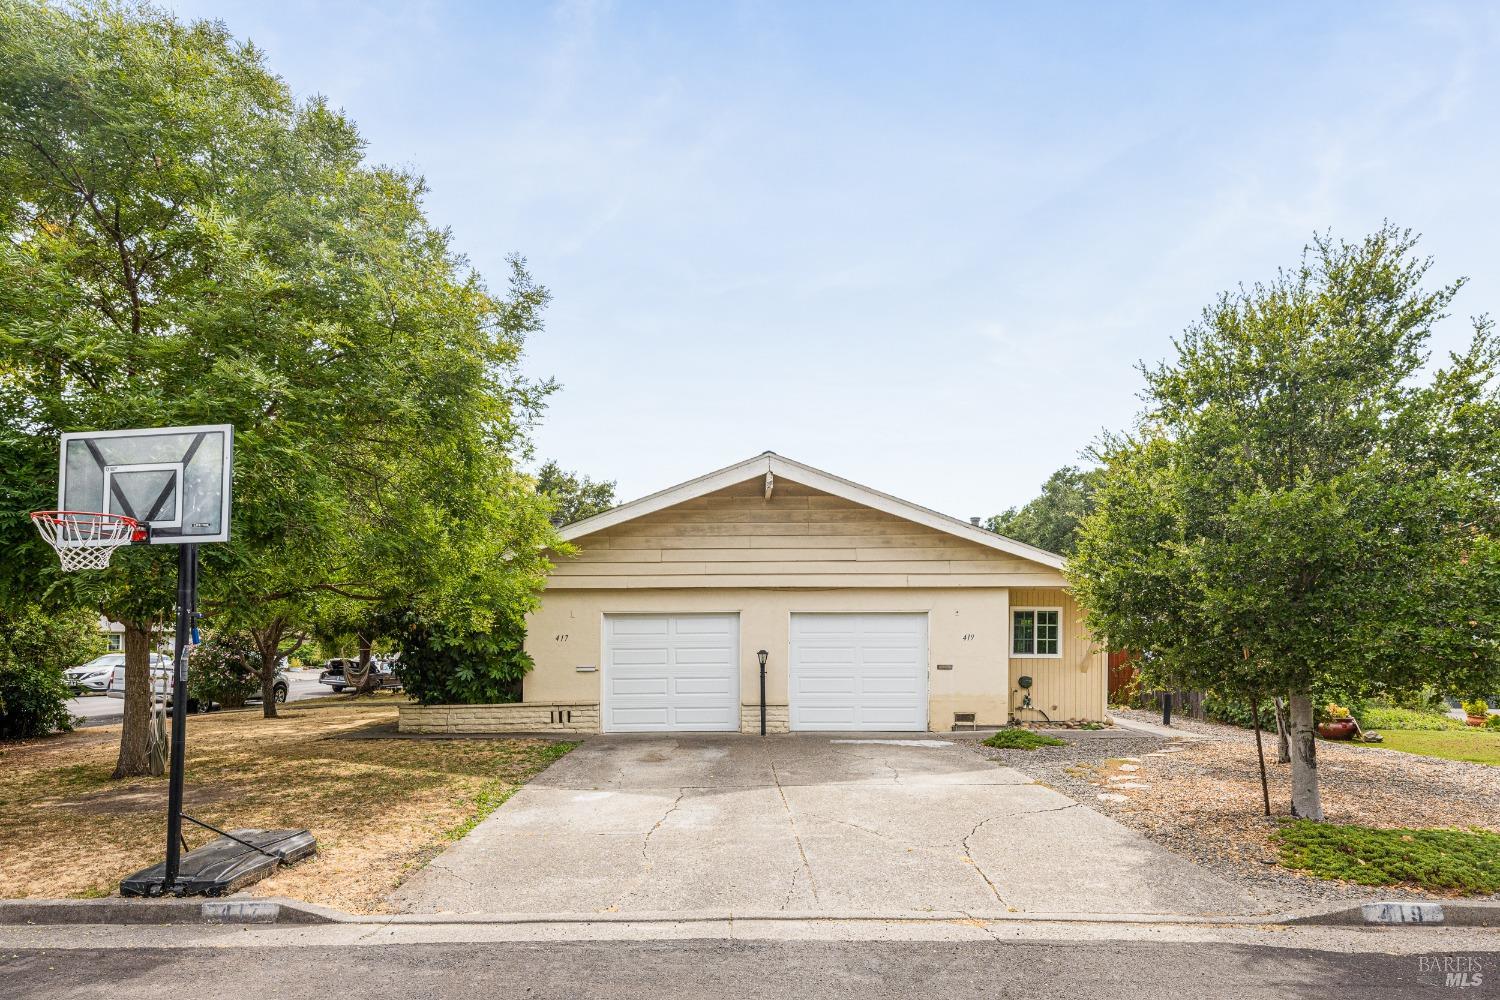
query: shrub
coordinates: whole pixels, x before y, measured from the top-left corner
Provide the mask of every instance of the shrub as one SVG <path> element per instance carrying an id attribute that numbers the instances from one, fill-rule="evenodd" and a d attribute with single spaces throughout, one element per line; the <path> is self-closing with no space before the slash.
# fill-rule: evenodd
<path id="1" fill-rule="evenodd" d="M 98 629 L 96 614 L 77 611 L 50 613 L 32 605 L 13 610 L 0 610 L 0 739 L 31 738 L 71 728 L 72 720 L 66 706 L 71 694 L 63 680 L 62 671 L 104 653 L 106 644 Z"/>
<path id="2" fill-rule="evenodd" d="M 215 702 L 226 708 L 236 708 L 244 706 L 249 697 L 260 691 L 259 674 L 261 659 L 258 653 L 249 648 L 249 644 L 235 637 L 217 635 L 210 638 L 191 656 L 188 677 L 188 694 L 190 699 L 201 704 Z"/>
<path id="3" fill-rule="evenodd" d="M 1244 699 L 1222 695 L 1212 691 L 1206 691 L 1203 698 L 1202 706 L 1205 717 L 1215 721 L 1251 729 L 1254 723 L 1250 703 Z M 1276 725 L 1274 708 L 1269 698 L 1264 698 L 1261 703 L 1259 713 L 1261 729 L 1274 730 Z"/>
<path id="4" fill-rule="evenodd" d="M 1371 706 L 1356 716 L 1362 727 L 1368 730 L 1396 730 L 1435 731 L 1465 728 L 1463 723 L 1438 712 L 1408 710 L 1410 709 Z"/>
<path id="5" fill-rule="evenodd" d="M 1045 746 L 1065 746 L 1067 741 L 1042 734 L 1023 728 L 1009 727 L 998 731 L 984 741 L 984 745 L 1001 749 L 1033 750 Z"/>
<path id="6" fill-rule="evenodd" d="M 532 657 L 524 651 L 524 628 L 519 621 L 498 623 L 488 631 L 452 627 L 408 613 L 397 616 L 392 632 L 400 652 L 394 669 L 408 695 L 422 704 L 490 704 L 520 701 L 522 677 L 533 667 Z"/>
<path id="7" fill-rule="evenodd" d="M 1490 715 L 1486 721 L 1484 727 L 1489 730 L 1500 731 L 1500 715 Z"/>

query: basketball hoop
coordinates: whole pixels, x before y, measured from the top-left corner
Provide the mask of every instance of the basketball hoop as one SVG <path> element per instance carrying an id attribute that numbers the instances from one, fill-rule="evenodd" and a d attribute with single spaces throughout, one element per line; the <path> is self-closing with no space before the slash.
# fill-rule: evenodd
<path id="1" fill-rule="evenodd" d="M 101 570 L 107 567 L 115 550 L 136 540 L 144 540 L 146 533 L 135 518 L 107 513 L 59 510 L 34 512 L 30 516 L 42 536 L 57 552 L 64 571 L 85 570 Z"/>

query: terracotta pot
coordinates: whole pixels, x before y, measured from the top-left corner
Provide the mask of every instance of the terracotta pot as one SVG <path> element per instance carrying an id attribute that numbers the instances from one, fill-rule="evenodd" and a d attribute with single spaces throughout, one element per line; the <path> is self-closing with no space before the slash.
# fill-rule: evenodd
<path id="1" fill-rule="evenodd" d="M 1328 740 L 1349 740 L 1353 738 L 1355 731 L 1355 722 L 1351 719 L 1335 719 L 1319 723 L 1317 727 L 1319 735 Z"/>
<path id="2" fill-rule="evenodd" d="M 1487 720 L 1487 716 L 1475 716 L 1471 715 L 1466 717 L 1466 724 L 1473 727 L 1481 727 L 1485 725 Z"/>

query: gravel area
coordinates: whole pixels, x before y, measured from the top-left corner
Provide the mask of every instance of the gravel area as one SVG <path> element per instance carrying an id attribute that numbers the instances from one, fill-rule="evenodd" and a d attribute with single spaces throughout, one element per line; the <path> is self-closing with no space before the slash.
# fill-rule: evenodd
<path id="1" fill-rule="evenodd" d="M 1253 732 L 1213 723 L 1174 719 L 1173 730 L 1207 738 L 1183 739 L 1115 729 L 1099 731 L 1047 731 L 1069 745 L 1028 751 L 976 748 L 988 758 L 1017 769 L 1226 878 L 1264 893 L 1283 896 L 1288 906 L 1362 899 L 1429 896 L 1418 889 L 1377 888 L 1317 879 L 1280 868 L 1269 838 L 1280 820 L 1290 816 L 1290 765 L 1275 765 L 1275 732 L 1265 736 L 1272 817 L 1264 816 Z M 1500 769 L 1491 766 L 1429 758 L 1369 746 L 1318 741 L 1320 785 L 1327 820 L 1377 827 L 1476 828 L 1500 832 Z M 1116 712 L 1118 716 L 1159 723 L 1159 714 Z"/>

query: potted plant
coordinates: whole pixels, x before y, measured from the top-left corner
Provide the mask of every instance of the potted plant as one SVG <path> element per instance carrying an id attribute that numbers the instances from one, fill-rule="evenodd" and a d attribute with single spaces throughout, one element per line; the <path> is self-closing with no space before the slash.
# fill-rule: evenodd
<path id="1" fill-rule="evenodd" d="M 1461 706 L 1467 717 L 1466 721 L 1469 726 L 1477 727 L 1484 726 L 1488 718 L 1488 706 L 1486 700 L 1482 698 L 1477 698 L 1470 700 L 1464 701 Z"/>
<path id="2" fill-rule="evenodd" d="M 1324 710 L 1324 718 L 1317 726 L 1318 734 L 1327 740 L 1351 740 L 1356 732 L 1356 726 L 1349 709 L 1330 702 Z"/>

